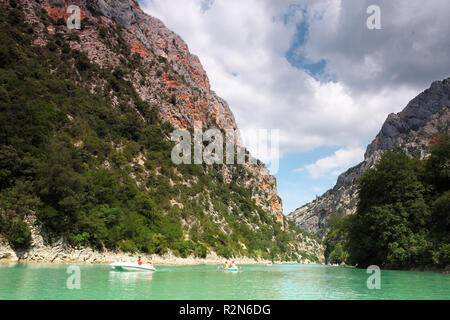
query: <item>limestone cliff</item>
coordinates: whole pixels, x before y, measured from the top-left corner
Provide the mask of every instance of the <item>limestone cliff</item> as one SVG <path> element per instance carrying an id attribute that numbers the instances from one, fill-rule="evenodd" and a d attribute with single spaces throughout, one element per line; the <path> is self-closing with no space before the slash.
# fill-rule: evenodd
<path id="1" fill-rule="evenodd" d="M 94 241 L 99 250 L 137 250 L 171 250 L 176 254 L 204 254 L 205 246 L 209 253 L 221 256 L 237 255 L 296 261 L 321 261 L 323 249 L 316 240 L 283 219 L 281 200 L 277 194 L 276 180 L 261 161 L 239 165 L 201 165 L 177 166 L 170 161 L 169 131 L 174 128 L 197 128 L 200 122 L 204 130 L 215 126 L 221 130 L 237 129 L 236 121 L 227 103 L 211 90 L 208 78 L 197 56 L 190 53 L 187 44 L 159 20 L 144 13 L 135 0 L 12 0 L 0 2 L 2 19 L 0 23 L 17 37 L 8 35 L 5 39 L 27 53 L 22 56 L 5 51 L 8 58 L 0 70 L 10 77 L 28 77 L 31 83 L 39 83 L 45 87 L 47 100 L 39 103 L 50 108 L 32 110 L 48 118 L 48 134 L 32 156 L 40 168 L 31 175 L 25 164 L 20 164 L 12 171 L 6 168 L 7 175 L 0 183 L 0 223 L 8 221 L 28 238 L 28 229 L 33 231 L 29 248 L 16 250 L 15 256 L 34 260 L 73 259 L 72 253 L 83 247 L 88 250 Z M 115 185 L 128 187 L 141 196 L 136 202 L 144 204 L 145 209 L 129 206 L 130 198 L 106 197 L 96 193 L 98 180 L 83 178 L 100 173 L 112 179 L 104 187 Z M 48 158 L 73 155 L 79 160 L 71 169 L 73 158 L 55 159 L 81 181 L 72 185 L 63 177 L 65 170 L 54 172 L 56 177 L 48 182 L 62 182 L 61 194 L 46 188 L 46 184 L 34 183 L 37 178 L 45 180 L 44 170 L 53 170 Z M 0 165 L 15 163 L 26 144 L 4 138 L 0 143 Z M 21 118 L 11 100 L 17 93 L 8 94 L 14 87 L 1 83 L 9 105 L 1 112 L 11 118 L 10 135 L 20 135 Z M 69 5 L 77 5 L 81 10 L 81 29 L 69 29 L 66 24 L 71 15 Z M 123 228 L 143 218 L 147 223 L 126 231 L 119 228 L 113 242 L 106 233 L 119 226 Z M 44 96 L 20 87 L 28 96 L 27 103 L 34 104 Z M 83 107 L 72 106 L 70 94 L 79 89 Z M 152 224 L 153 214 L 163 221 L 169 221 L 175 230 Z M 110 222 L 105 215 L 117 216 L 134 216 L 129 222 Z M 33 201 L 16 205 L 8 192 L 24 199 L 26 193 Z M 28 175 L 29 188 L 19 188 L 21 174 Z M 101 240 L 96 239 L 96 231 L 87 230 L 87 226 L 104 230 Z M 68 93 L 69 103 L 61 103 L 61 92 Z M 0 229 L 3 236 L 16 237 L 6 232 L 5 223 Z M 19 63 L 29 64 L 28 70 L 20 70 Z M 90 219 L 89 212 L 94 212 L 102 217 Z M 6 258 L 12 255 L 6 246 L 3 251 Z M 80 205 L 84 210 L 77 210 L 70 203 Z M 51 223 L 58 218 L 63 226 Z M 143 228 L 144 232 L 134 232 Z"/>
<path id="2" fill-rule="evenodd" d="M 449 134 L 450 114 L 450 78 L 440 81 L 436 81 L 432 83 L 431 87 L 420 94 L 412 100 L 408 104 L 402 111 L 396 114 L 390 113 L 377 136 L 367 148 L 363 162 L 341 174 L 338 178 L 335 186 L 313 201 L 295 210 L 288 215 L 287 219 L 293 220 L 301 229 L 323 236 L 327 233 L 329 217 L 334 214 L 347 215 L 355 212 L 358 199 L 357 191 L 358 181 L 361 176 L 378 162 L 383 152 L 387 150 L 401 151 L 410 156 L 415 156 L 422 159 L 427 156 L 429 144 L 440 135 Z"/>
<path id="3" fill-rule="evenodd" d="M 153 105 L 157 105 L 160 117 L 169 122 L 176 128 L 194 128 L 194 122 L 201 122 L 204 130 L 215 124 L 222 129 L 237 129 L 235 118 L 226 101 L 218 96 L 211 90 L 208 77 L 197 56 L 189 52 L 188 46 L 177 34 L 166 28 L 163 22 L 144 13 L 135 0 L 99 0 L 93 1 L 79 0 L 73 1 L 51 0 L 42 1 L 24 1 L 28 21 L 37 23 L 43 35 L 48 32 L 55 33 L 55 27 L 51 24 L 45 26 L 36 14 L 40 8 L 44 8 L 55 24 L 61 19 L 68 20 L 67 8 L 71 5 L 77 5 L 81 8 L 82 28 L 71 32 L 79 36 L 79 41 L 72 41 L 69 46 L 87 53 L 90 60 L 102 66 L 119 67 L 124 59 L 105 44 L 109 35 L 108 29 L 114 29 L 117 23 L 123 28 L 122 36 L 131 52 L 140 56 L 144 65 L 144 71 L 124 76 L 133 86 L 143 100 Z M 248 185 L 258 184 L 253 195 L 265 210 L 272 212 L 281 224 L 283 220 L 281 199 L 277 196 L 276 180 L 262 164 L 256 165 L 245 165 L 246 170 L 254 175 L 254 181 Z M 46 41 L 44 36 L 35 39 L 36 44 L 44 45 Z"/>

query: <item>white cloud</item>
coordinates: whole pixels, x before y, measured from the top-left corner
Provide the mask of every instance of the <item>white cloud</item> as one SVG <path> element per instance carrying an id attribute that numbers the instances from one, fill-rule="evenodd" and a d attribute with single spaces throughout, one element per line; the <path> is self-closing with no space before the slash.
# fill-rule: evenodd
<path id="1" fill-rule="evenodd" d="M 406 85 L 417 89 L 428 85 L 434 80 L 439 80 L 449 76 L 450 64 L 448 57 L 450 46 L 448 39 L 450 35 L 450 19 L 448 18 L 450 10 L 450 2 L 446 0 L 412 1 L 408 0 L 378 0 L 375 4 L 379 5 L 381 12 L 381 30 L 369 30 L 365 25 L 367 17 L 366 10 L 368 6 L 374 4 L 374 0 L 315 0 L 307 9 L 309 18 L 322 14 L 322 19 L 310 19 L 308 39 L 304 49 L 312 60 L 326 59 L 327 63 L 327 70 L 338 76 L 340 82 L 357 91 L 374 92 L 387 88 L 393 88 L 399 85 Z"/>
<path id="2" fill-rule="evenodd" d="M 228 102 L 242 131 L 257 128 L 280 129 L 280 153 L 310 151 L 320 146 L 332 146 L 341 148 L 340 152 L 311 164 L 310 175 L 334 174 L 357 158 L 362 161 L 361 152 L 375 136 L 389 113 L 401 111 L 411 99 L 450 70 L 450 62 L 448 58 L 450 31 L 448 15 L 450 4 L 447 0 L 434 0 L 412 4 L 408 0 L 377 1 L 381 8 L 382 30 L 367 30 L 366 25 L 366 9 L 371 1 L 311 0 L 284 1 L 260 0 L 221 0 L 211 1 L 191 0 L 142 0 L 144 11 L 160 19 L 172 30 L 178 33 L 187 43 L 191 52 L 198 55 L 210 79 L 212 89 Z M 297 49 L 311 61 L 326 60 L 326 72 L 336 78 L 336 82 L 320 82 L 301 69 L 293 66 L 286 58 L 285 53 L 291 49 L 298 35 L 297 25 L 304 21 L 309 26 L 305 45 Z M 341 161 L 338 166 L 330 161 Z"/>
<path id="3" fill-rule="evenodd" d="M 305 19 L 302 14 L 291 15 L 288 24 L 284 24 L 282 17 L 289 9 L 288 2 L 252 0 L 243 1 L 233 0 L 209 2 L 209 10 L 202 11 L 202 1 L 166 0 L 153 0 L 144 2 L 143 8 L 146 12 L 159 18 L 171 29 L 180 34 L 189 46 L 191 51 L 199 56 L 215 91 L 229 102 L 241 129 L 247 129 L 252 127 L 280 129 L 281 152 L 292 151 L 307 151 L 321 145 L 335 146 L 364 145 L 375 135 L 388 113 L 401 110 L 420 90 L 408 87 L 384 88 L 368 95 L 354 90 L 341 82 L 320 83 L 303 70 L 297 69 L 286 60 L 285 53 L 289 50 L 296 35 L 296 24 Z M 313 57 L 330 59 L 333 68 L 337 61 L 334 55 L 318 55 L 320 39 L 333 43 L 333 37 L 343 37 L 332 29 L 334 24 L 342 23 L 340 1 L 299 1 L 310 6 L 310 15 L 316 15 L 323 10 L 325 18 L 308 21 L 311 25 L 311 34 L 308 39 L 308 53 Z M 339 72 L 338 79 L 345 70 L 364 76 L 365 71 L 357 69 L 369 65 L 376 74 L 378 60 L 375 55 L 366 57 L 363 65 L 348 66 L 349 60 L 341 63 L 343 67 L 330 70 Z"/>
<path id="4" fill-rule="evenodd" d="M 305 166 L 305 168 L 313 179 L 317 179 L 329 174 L 336 175 L 343 172 L 347 168 L 360 162 L 363 160 L 364 150 L 361 148 L 354 148 L 350 149 L 340 149 L 336 151 L 333 155 L 319 159 L 314 163 Z"/>

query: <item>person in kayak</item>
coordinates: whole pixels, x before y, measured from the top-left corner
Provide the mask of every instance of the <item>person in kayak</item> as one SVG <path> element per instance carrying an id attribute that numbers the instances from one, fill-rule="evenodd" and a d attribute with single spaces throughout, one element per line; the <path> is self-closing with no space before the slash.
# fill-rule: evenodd
<path id="1" fill-rule="evenodd" d="M 142 263 L 141 256 L 138 256 L 138 260 L 137 261 L 138 265 L 142 265 Z"/>
<path id="2" fill-rule="evenodd" d="M 230 268 L 234 268 L 232 269 L 237 268 L 234 260 L 232 260 L 230 267 Z"/>
<path id="3" fill-rule="evenodd" d="M 152 265 L 152 258 L 151 255 L 148 259 L 147 264 Z"/>

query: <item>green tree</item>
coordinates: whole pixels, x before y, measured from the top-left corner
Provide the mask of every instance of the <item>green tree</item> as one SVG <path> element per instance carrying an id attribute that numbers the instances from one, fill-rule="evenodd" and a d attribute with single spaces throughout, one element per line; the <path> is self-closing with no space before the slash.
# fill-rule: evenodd
<path id="1" fill-rule="evenodd" d="M 431 156 L 426 160 L 412 159 L 401 153 L 385 152 L 380 161 L 374 168 L 367 171 L 361 179 L 359 185 L 359 201 L 356 214 L 349 220 L 347 246 L 349 253 L 349 261 L 360 266 L 376 265 L 395 268 L 407 268 L 413 266 L 423 266 L 433 264 L 439 264 L 443 265 L 448 262 L 449 224 L 450 201 L 448 171 L 447 165 L 450 157 L 450 144 L 448 138 L 442 138 L 438 144 L 431 148 Z M 331 243 L 327 249 L 331 253 L 334 238 L 346 233 L 335 226 L 327 237 Z M 332 257 L 339 256 L 337 251 Z"/>

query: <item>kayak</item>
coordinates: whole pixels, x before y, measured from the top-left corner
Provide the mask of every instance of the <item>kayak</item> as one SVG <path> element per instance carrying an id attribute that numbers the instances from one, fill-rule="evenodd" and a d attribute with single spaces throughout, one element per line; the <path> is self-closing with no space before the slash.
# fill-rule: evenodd
<path id="1" fill-rule="evenodd" d="M 239 268 L 222 268 L 222 270 L 231 271 L 238 271 L 241 269 Z"/>
<path id="2" fill-rule="evenodd" d="M 222 266 L 218 266 L 218 269 L 229 271 L 238 271 L 242 268 L 239 266 L 232 268 Z"/>
<path id="3" fill-rule="evenodd" d="M 136 262 L 132 262 L 129 261 L 125 262 L 114 262 L 109 265 L 114 269 L 132 271 L 156 271 L 156 270 L 152 265 L 145 263 L 139 264 Z"/>

